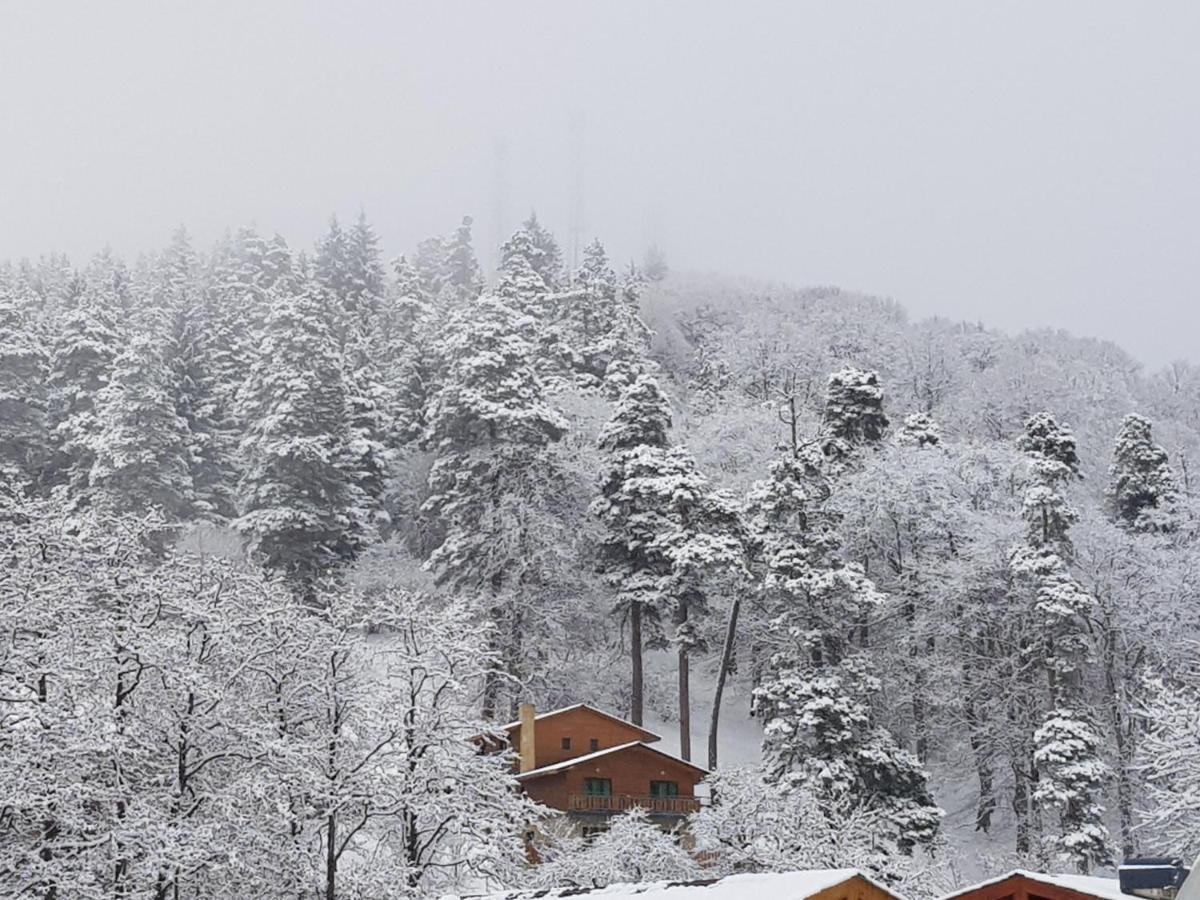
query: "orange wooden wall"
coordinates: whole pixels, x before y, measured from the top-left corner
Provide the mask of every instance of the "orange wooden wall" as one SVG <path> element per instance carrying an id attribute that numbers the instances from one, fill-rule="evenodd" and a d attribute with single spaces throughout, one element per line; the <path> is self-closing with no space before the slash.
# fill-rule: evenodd
<path id="1" fill-rule="evenodd" d="M 650 782 L 654 780 L 678 781 L 680 798 L 694 798 L 694 787 L 703 776 L 692 768 L 663 756 L 645 747 L 634 747 L 627 750 L 578 765 L 564 771 L 523 782 L 523 788 L 532 798 L 552 808 L 563 810 L 568 809 L 568 799 L 570 794 L 584 794 L 586 778 L 607 778 L 612 780 L 612 792 L 614 796 L 624 795 L 646 797 L 650 795 Z"/>
<path id="2" fill-rule="evenodd" d="M 596 714 L 585 708 L 578 708 L 535 722 L 535 767 L 539 768 L 590 753 L 590 739 L 598 739 L 598 749 L 606 749 L 626 743 L 645 739 L 645 733 L 633 727 Z M 508 732 L 512 750 L 519 752 L 521 725 Z M 561 745 L 563 737 L 571 737 L 571 748 L 565 751 Z"/>

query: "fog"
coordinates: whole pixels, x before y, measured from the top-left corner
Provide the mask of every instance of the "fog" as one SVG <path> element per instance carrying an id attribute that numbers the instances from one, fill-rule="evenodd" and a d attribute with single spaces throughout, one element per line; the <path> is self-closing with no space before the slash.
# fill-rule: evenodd
<path id="1" fill-rule="evenodd" d="M 976 319 L 1009 329 L 1048 325 L 1117 340 L 1152 366 L 1197 353 L 1200 295 L 1200 3 L 864 3 L 294 3 L 24 3 L 0 1 L 0 258 L 64 251 L 80 262 L 107 243 L 128 256 L 163 244 L 181 222 L 205 245 L 230 226 L 253 222 L 307 248 L 332 212 L 348 218 L 364 209 L 392 254 L 473 214 L 480 257 L 533 208 L 568 249 L 599 234 L 619 259 L 660 244 L 671 266 L 859 290 L 894 297 L 914 314 Z"/>

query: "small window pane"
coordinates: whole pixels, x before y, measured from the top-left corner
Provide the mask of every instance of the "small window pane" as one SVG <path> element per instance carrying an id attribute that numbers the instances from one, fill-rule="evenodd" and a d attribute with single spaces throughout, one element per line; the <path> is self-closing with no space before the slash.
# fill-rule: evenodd
<path id="1" fill-rule="evenodd" d="M 571 737 L 564 737 L 561 741 L 561 745 L 562 749 L 571 749 Z"/>
<path id="2" fill-rule="evenodd" d="M 596 796 L 607 797 L 611 796 L 611 780 L 604 778 L 589 778 L 585 780 L 585 795 L 596 797 Z"/>
<path id="3" fill-rule="evenodd" d="M 599 750 L 599 743 L 598 739 L 592 738 L 590 741 L 590 750 L 595 751 Z"/>
<path id="4" fill-rule="evenodd" d="M 674 781 L 651 781 L 650 788 L 651 796 L 657 798 L 673 798 L 678 797 L 678 783 Z"/>

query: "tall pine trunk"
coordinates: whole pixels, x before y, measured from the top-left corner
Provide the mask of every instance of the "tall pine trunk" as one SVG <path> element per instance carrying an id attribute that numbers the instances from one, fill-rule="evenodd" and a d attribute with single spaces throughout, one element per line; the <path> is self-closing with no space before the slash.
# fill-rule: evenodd
<path id="1" fill-rule="evenodd" d="M 687 632 L 688 614 L 688 601 L 681 598 L 679 606 L 679 623 L 678 674 L 680 742 L 680 757 L 686 761 L 691 761 L 690 717 L 690 688 L 689 647 L 690 639 Z"/>
<path id="2" fill-rule="evenodd" d="M 631 662 L 631 721 L 640 727 L 643 723 L 644 690 L 643 685 L 643 648 L 642 625 L 642 607 L 640 603 L 634 601 L 630 606 L 630 618 L 631 640 L 630 646 Z"/>
<path id="3" fill-rule="evenodd" d="M 731 606 L 717 680 L 713 703 L 708 741 L 708 767 L 711 771 L 716 768 L 718 763 L 718 735 L 720 710 L 725 684 L 732 662 L 735 637 L 740 607 L 740 597 L 735 597 Z"/>

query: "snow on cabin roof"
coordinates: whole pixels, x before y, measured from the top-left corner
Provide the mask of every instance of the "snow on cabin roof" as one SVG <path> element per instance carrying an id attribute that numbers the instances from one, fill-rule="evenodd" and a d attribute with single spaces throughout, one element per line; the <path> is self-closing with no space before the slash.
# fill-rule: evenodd
<path id="1" fill-rule="evenodd" d="M 585 763 L 609 755 L 625 751 L 637 747 L 643 748 L 677 763 L 691 768 L 705 775 L 709 774 L 707 770 L 658 749 L 642 741 L 630 742 L 569 759 L 550 765 L 524 772 L 516 776 L 518 781 L 522 781 L 565 770 L 577 765 Z"/>
<path id="2" fill-rule="evenodd" d="M 537 713 L 534 718 L 535 722 L 579 709 L 585 709 L 600 716 L 623 725 L 629 728 L 640 732 L 648 738 L 656 741 L 662 739 L 659 735 L 631 722 L 597 708 L 586 703 L 581 702 L 542 713 Z M 509 731 L 520 726 L 521 722 L 519 719 L 497 727 L 499 731 Z"/>
<path id="3" fill-rule="evenodd" d="M 600 888 L 564 888 L 544 890 L 502 892 L 488 895 L 480 900 L 529 900 L 583 896 L 601 898 L 639 897 L 643 900 L 749 900 L 803 900 L 857 876 L 861 877 L 893 896 L 897 895 L 853 869 L 831 869 L 777 873 L 751 873 L 728 876 L 724 878 L 686 882 L 659 882 L 611 885 Z"/>
<path id="4" fill-rule="evenodd" d="M 1041 873 L 1027 870 L 1017 869 L 968 887 L 961 888 L 943 896 L 940 900 L 947 900 L 1017 877 L 1023 877 L 1033 881 L 1108 900 L 1130 900 L 1130 895 L 1121 892 L 1118 879 L 1072 874 Z"/>

